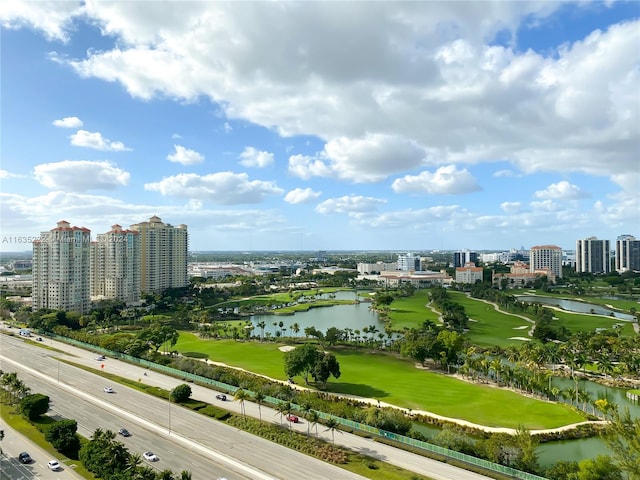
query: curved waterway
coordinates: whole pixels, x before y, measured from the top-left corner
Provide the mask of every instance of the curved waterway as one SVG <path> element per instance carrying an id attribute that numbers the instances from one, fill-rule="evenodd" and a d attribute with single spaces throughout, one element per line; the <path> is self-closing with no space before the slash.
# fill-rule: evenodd
<path id="1" fill-rule="evenodd" d="M 272 315 L 254 315 L 249 317 L 254 325 L 263 320 L 266 324 L 265 332 L 271 331 L 274 336 L 279 327 L 272 324 L 282 321 L 287 331 L 287 335 L 295 335 L 290 327 L 296 322 L 300 328 L 298 335 L 303 335 L 304 328 L 311 326 L 324 332 L 331 327 L 343 329 L 361 330 L 374 324 L 379 331 L 384 332 L 384 323 L 379 318 L 377 312 L 370 309 L 370 303 L 365 302 L 351 305 L 340 305 L 316 308 L 286 316 Z M 560 460 L 573 460 L 578 461 L 589 458 L 594 458 L 599 454 L 609 454 L 610 452 L 600 437 L 549 442 L 538 446 L 539 464 L 548 467 Z M 610 310 L 598 305 L 551 297 L 526 296 L 517 298 L 524 301 L 543 303 L 560 307 L 566 310 L 582 313 L 595 313 L 609 316 L 613 313 L 616 318 L 625 321 L 633 320 L 631 316 Z M 640 404 L 629 401 L 626 397 L 626 390 L 618 388 L 605 386 L 586 380 L 579 380 L 579 390 L 587 389 L 594 399 L 605 398 L 623 408 L 628 407 L 633 418 L 640 417 Z M 414 423 L 414 429 L 423 433 L 429 438 L 435 437 L 440 431 L 438 427 Z M 570 379 L 554 377 L 552 383 L 560 388 L 574 388 L 574 382 Z M 355 291 L 339 291 L 334 294 L 336 299 L 356 300 Z M 326 294 L 322 298 L 329 298 Z"/>
<path id="2" fill-rule="evenodd" d="M 610 316 L 625 321 L 634 321 L 635 319 L 632 315 L 619 312 L 594 304 L 574 300 L 570 300 L 561 298 L 530 295 L 518 295 L 516 298 L 521 301 L 531 303 L 538 303 L 555 306 L 568 311 L 579 313 L 587 313 Z"/>

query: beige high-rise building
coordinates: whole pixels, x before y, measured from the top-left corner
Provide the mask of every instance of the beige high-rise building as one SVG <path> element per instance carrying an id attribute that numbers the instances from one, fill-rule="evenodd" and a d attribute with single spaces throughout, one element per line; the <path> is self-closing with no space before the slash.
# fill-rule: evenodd
<path id="1" fill-rule="evenodd" d="M 123 230 L 120 225 L 113 225 L 109 232 L 97 235 L 96 241 L 91 243 L 91 298 L 96 299 L 114 299 L 121 300 L 129 304 L 139 302 L 141 293 L 140 275 L 141 271 L 140 246 L 140 233 L 132 230 Z"/>
<path id="2" fill-rule="evenodd" d="M 90 304 L 90 230 L 83 227 L 72 227 L 67 221 L 59 221 L 56 228 L 46 232 L 42 232 L 39 239 L 33 242 L 33 257 L 32 261 L 33 275 L 33 310 L 47 308 L 88 313 Z"/>
<path id="3" fill-rule="evenodd" d="M 560 247 L 552 245 L 533 246 L 530 251 L 530 271 L 532 273 L 545 270 L 550 270 L 557 278 L 562 278 L 562 250 Z"/>
<path id="4" fill-rule="evenodd" d="M 142 293 L 157 293 L 169 288 L 179 288 L 188 286 L 187 262 L 188 258 L 188 235 L 187 226 L 183 224 L 175 226 L 163 223 L 159 217 L 153 216 L 147 221 L 132 225 L 131 230 L 139 233 L 140 241 L 141 289 Z"/>

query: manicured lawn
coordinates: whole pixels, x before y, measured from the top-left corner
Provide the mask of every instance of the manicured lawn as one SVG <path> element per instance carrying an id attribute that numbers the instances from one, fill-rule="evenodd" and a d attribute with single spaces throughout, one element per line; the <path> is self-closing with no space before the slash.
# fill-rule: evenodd
<path id="1" fill-rule="evenodd" d="M 410 297 L 401 297 L 394 300 L 390 307 L 388 317 L 391 323 L 392 330 L 401 332 L 405 328 L 418 328 L 426 319 L 438 324 L 438 315 L 426 306 L 429 301 L 429 295 L 427 290 L 420 290 Z"/>
<path id="2" fill-rule="evenodd" d="M 560 325 L 564 325 L 573 333 L 591 331 L 597 328 L 611 328 L 617 324 L 622 324 L 621 336 L 634 336 L 633 326 L 631 322 L 624 322 L 617 318 L 595 315 L 574 313 L 553 309 L 553 315 L 559 319 L 553 321 Z"/>
<path id="3" fill-rule="evenodd" d="M 456 292 L 450 291 L 449 294 L 452 300 L 464 306 L 466 312 L 471 321 L 469 323 L 469 331 L 464 335 L 472 343 L 485 346 L 496 345 L 503 347 L 513 344 L 521 344 L 522 340 L 514 340 L 510 337 L 528 337 L 527 333 L 533 325 L 525 320 L 514 315 L 497 311 L 492 304 L 486 303 L 480 300 L 471 298 L 460 292 Z M 524 330 L 517 327 L 527 326 Z"/>
<path id="4" fill-rule="evenodd" d="M 429 411 L 440 415 L 462 419 L 483 425 L 516 428 L 521 425 L 531 429 L 552 428 L 584 420 L 582 416 L 572 411 L 566 406 L 531 399 L 512 392 L 492 387 L 473 384 L 443 375 L 418 369 L 409 361 L 368 351 L 336 350 L 335 354 L 341 366 L 342 376 L 337 381 L 332 379 L 327 390 L 339 393 L 374 398 L 384 402 L 411 409 Z M 282 380 L 286 379 L 283 366 L 283 353 L 278 350 L 279 343 L 238 342 L 227 340 L 201 340 L 192 334 L 182 332 L 175 349 L 181 352 L 196 351 L 209 354 L 209 359 Z"/>

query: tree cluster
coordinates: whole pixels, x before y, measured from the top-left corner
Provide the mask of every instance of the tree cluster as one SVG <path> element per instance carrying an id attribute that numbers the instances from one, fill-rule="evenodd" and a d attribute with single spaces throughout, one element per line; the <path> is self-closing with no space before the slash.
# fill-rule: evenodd
<path id="1" fill-rule="evenodd" d="M 300 375 L 304 377 L 305 383 L 309 384 L 309 375 L 317 383 L 324 385 L 331 375 L 336 379 L 340 377 L 340 366 L 335 356 L 331 353 L 320 350 L 314 344 L 306 343 L 284 354 L 285 374 L 290 378 Z"/>

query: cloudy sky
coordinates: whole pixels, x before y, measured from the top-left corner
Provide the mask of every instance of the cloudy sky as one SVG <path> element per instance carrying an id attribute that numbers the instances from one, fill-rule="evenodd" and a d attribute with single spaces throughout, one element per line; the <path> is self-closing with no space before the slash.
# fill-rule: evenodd
<path id="1" fill-rule="evenodd" d="M 553 243 L 572 250 L 577 239 L 592 236 L 614 240 L 619 234 L 640 234 L 640 2 L 381 2 L 261 2 L 61 1 L 0 2 L 1 46 L 1 251 L 29 250 L 19 238 L 36 236 L 62 219 L 91 229 L 93 237 L 116 223 L 125 226 L 159 215 L 166 223 L 189 225 L 191 250 L 351 250 L 506 249 Z"/>

